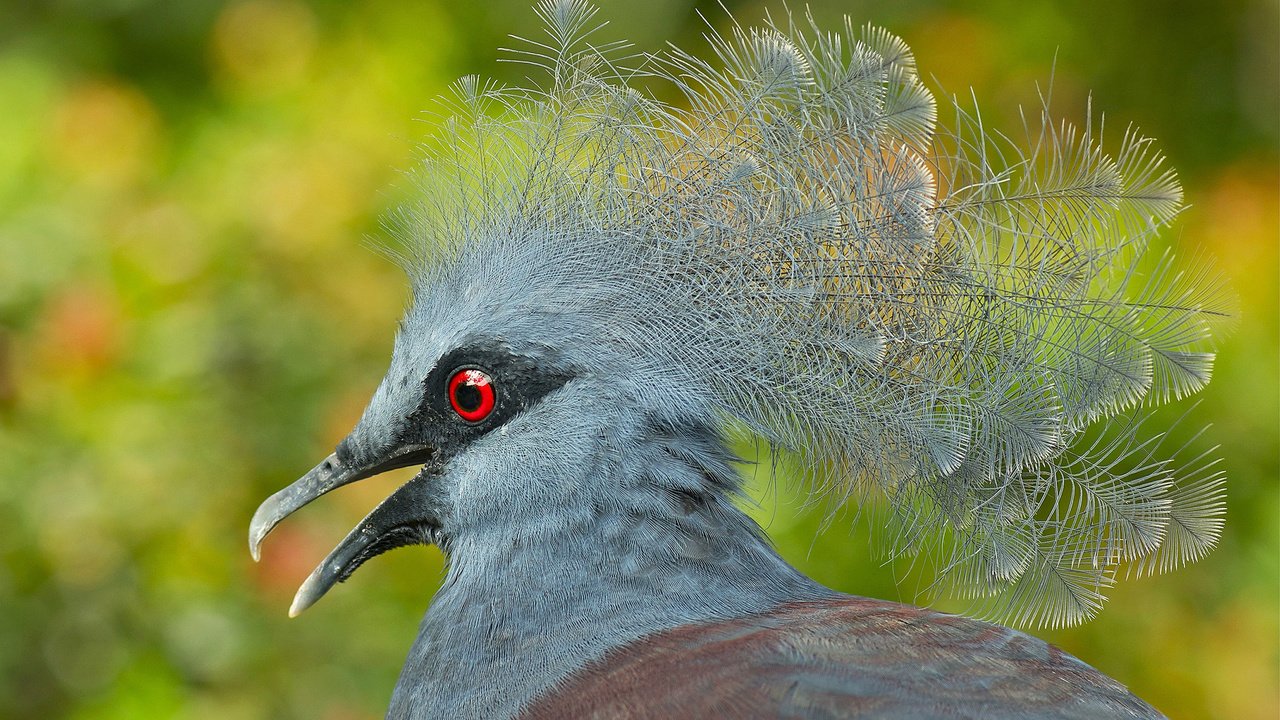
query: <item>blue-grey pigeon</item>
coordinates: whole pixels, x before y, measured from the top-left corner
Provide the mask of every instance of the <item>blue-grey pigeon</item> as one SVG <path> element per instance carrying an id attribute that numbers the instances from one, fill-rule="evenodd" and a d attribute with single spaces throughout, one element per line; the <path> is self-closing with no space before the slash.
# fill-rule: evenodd
<path id="1" fill-rule="evenodd" d="M 1187 272 L 1146 245 L 1182 208 L 1181 187 L 1149 140 L 1131 130 L 1105 144 L 1091 119 L 1077 127 L 1031 112 L 1018 140 L 988 128 L 976 108 L 951 100 L 946 128 L 904 42 L 877 27 L 823 30 L 807 17 L 709 33 L 712 61 L 678 50 L 629 56 L 624 45 L 592 44 L 595 10 L 580 0 L 545 0 L 537 7 L 549 33 L 516 54 L 546 76 L 535 90 L 462 79 L 442 107 L 442 129 L 429 146 L 393 250 L 413 281 L 413 303 L 399 329 L 389 369 L 356 427 L 328 459 L 261 505 L 249 530 L 252 552 L 281 519 L 331 489 L 396 467 L 422 466 L 350 533 L 301 586 L 290 614 L 302 611 L 368 559 L 400 545 L 437 544 L 448 557 L 448 575 L 426 614 L 392 699 L 389 718 L 837 718 L 1152 718 L 1160 713 L 1090 666 L 1024 633 L 972 618 L 841 594 L 806 578 L 775 553 L 762 529 L 740 508 L 740 453 L 757 447 L 773 469 L 805 477 L 814 497 L 863 514 L 892 558 L 913 558 L 936 569 L 934 589 L 973 600 L 975 613 L 1027 626 L 1077 623 L 1097 613 L 1117 573 L 1153 574 L 1199 558 L 1214 545 L 1222 524 L 1223 478 L 1211 454 L 1179 462 L 1141 422 L 1148 408 L 1199 391 L 1211 378 L 1211 337 L 1230 310 L 1221 281 L 1198 265 Z M 665 83 L 681 101 L 665 103 L 646 90 Z"/>

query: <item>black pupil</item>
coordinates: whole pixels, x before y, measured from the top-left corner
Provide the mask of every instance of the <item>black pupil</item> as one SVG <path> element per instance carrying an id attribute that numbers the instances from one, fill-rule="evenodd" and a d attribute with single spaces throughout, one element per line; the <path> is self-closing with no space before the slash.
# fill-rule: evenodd
<path id="1" fill-rule="evenodd" d="M 455 399 L 459 407 L 465 411 L 470 412 L 477 410 L 480 406 L 482 401 L 481 391 L 477 387 L 469 382 L 465 381 L 458 385 L 455 391 Z"/>

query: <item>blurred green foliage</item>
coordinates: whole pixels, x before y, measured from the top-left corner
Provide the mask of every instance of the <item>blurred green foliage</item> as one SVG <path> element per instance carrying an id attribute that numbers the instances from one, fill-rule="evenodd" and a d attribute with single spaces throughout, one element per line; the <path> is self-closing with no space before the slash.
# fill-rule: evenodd
<path id="1" fill-rule="evenodd" d="M 519 82 L 524 69 L 495 61 L 508 33 L 538 33 L 526 3 L 393 0 L 49 0 L 0 2 L 0 718 L 380 718 L 408 645 L 443 569 L 438 550 L 412 549 L 379 558 L 297 621 L 284 618 L 293 589 L 346 531 L 405 475 L 370 480 L 336 493 L 281 527 L 256 566 L 245 551 L 246 524 L 257 502 L 307 469 L 351 426 L 380 375 L 407 289 L 397 270 L 359 242 L 375 235 L 426 127 L 418 114 L 450 79 L 473 72 Z M 814 2 L 814 13 L 830 24 L 843 12 L 902 34 L 939 87 L 979 97 L 993 126 L 1016 127 L 1018 103 L 1031 104 L 1050 78 L 1056 114 L 1081 119 L 1090 93 L 1112 128 L 1140 122 L 1181 170 L 1191 207 L 1168 240 L 1188 255 L 1202 247 L 1232 277 L 1243 307 L 1240 329 L 1222 343 L 1217 376 L 1184 428 L 1214 423 L 1201 444 L 1221 443 L 1230 480 L 1228 526 L 1221 547 L 1204 561 L 1166 577 L 1121 582 L 1100 619 L 1077 629 L 1042 634 L 1121 680 L 1176 718 L 1277 718 L 1277 516 L 1277 151 L 1277 6 L 1269 1 L 1074 3 L 1016 0 Z M 767 492 L 763 513 L 784 554 L 820 581 L 849 592 L 905 599 L 890 570 L 867 558 L 866 538 L 837 524 L 818 533 L 822 512 L 803 508 Z M 645 50 L 669 40 L 696 49 L 702 25 L 690 0 L 604 3 L 605 38 L 627 35 Z M 731 1 L 740 18 L 758 18 L 764 7 Z M 713 2 L 699 2 L 714 23 L 724 19 Z"/>

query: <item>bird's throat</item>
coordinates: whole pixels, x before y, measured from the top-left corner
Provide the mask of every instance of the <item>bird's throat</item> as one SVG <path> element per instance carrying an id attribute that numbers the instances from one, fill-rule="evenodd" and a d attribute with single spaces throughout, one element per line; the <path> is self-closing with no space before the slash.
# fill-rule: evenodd
<path id="1" fill-rule="evenodd" d="M 390 717 L 406 718 L 436 716 L 497 718 L 510 716 L 539 692 L 609 651 L 647 635 L 693 622 L 734 617 L 760 612 L 781 602 L 824 596 L 830 592 L 802 576 L 776 555 L 755 523 L 712 487 L 706 476 L 708 463 L 671 462 L 672 454 L 662 450 L 664 479 L 649 484 L 604 476 L 595 480 L 624 487 L 627 500 L 555 522 L 533 517 L 511 534 L 461 531 L 451 538 L 449 576 L 431 604 L 396 690 Z M 684 491 L 675 492 L 671 485 L 687 484 Z M 628 463 L 624 467 L 654 467 Z"/>

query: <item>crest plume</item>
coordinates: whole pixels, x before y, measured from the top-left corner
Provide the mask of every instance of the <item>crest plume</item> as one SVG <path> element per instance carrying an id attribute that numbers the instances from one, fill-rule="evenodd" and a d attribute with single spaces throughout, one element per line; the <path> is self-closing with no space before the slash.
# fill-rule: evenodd
<path id="1" fill-rule="evenodd" d="M 1210 271 L 1180 272 L 1172 256 L 1147 253 L 1147 243 L 1181 211 L 1182 189 L 1149 139 L 1127 129 L 1109 151 L 1098 122 L 1059 123 L 1043 108 L 1027 117 L 1017 140 L 988 129 L 977 109 L 952 99 L 940 105 L 918 77 L 911 51 L 901 40 L 876 27 L 823 33 L 809 19 L 710 33 L 715 63 L 675 49 L 656 56 L 626 56 L 624 45 L 591 45 L 594 9 L 580 0 L 546 0 L 538 6 L 548 34 L 515 52 L 515 59 L 546 71 L 542 89 L 513 89 L 464 78 L 443 106 L 444 130 L 427 148 L 418 206 L 403 214 L 401 254 L 421 297 L 448 287 L 516 286 L 526 310 L 549 319 L 572 316 L 585 339 L 569 350 L 584 366 L 624 366 L 648 402 L 701 402 L 725 424 L 761 437 L 811 473 L 814 493 L 883 509 L 888 553 L 926 557 L 938 570 L 937 588 L 979 601 L 982 610 L 1028 625 L 1071 624 L 1094 615 L 1117 571 L 1158 572 L 1200 557 L 1215 545 L 1222 522 L 1223 476 L 1211 454 L 1181 461 L 1140 420 L 1150 407 L 1197 392 L 1210 380 L 1213 332 L 1232 314 L 1225 286 Z M 672 84 L 684 101 L 666 104 L 633 87 L 638 80 Z M 672 377 L 700 380 L 673 390 Z"/>

